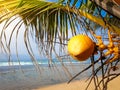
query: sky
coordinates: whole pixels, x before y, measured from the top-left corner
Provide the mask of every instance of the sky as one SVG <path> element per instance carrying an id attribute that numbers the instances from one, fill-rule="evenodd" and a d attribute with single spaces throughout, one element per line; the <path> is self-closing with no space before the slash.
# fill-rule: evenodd
<path id="1" fill-rule="evenodd" d="M 19 32 L 17 42 L 18 48 L 17 48 L 19 56 L 27 56 L 28 54 L 25 46 L 24 39 L 24 35 L 25 27 L 23 24 L 19 30 Z M 20 19 L 19 18 L 17 19 L 11 23 L 8 27 L 8 29 L 7 27 L 5 31 L 6 39 L 7 43 L 8 43 L 10 35 L 11 35 L 11 33 L 17 22 L 19 22 Z M 16 55 L 16 37 L 17 29 L 16 29 L 13 34 L 12 36 L 10 48 L 11 48 L 11 53 L 12 55 Z M 38 55 L 38 52 L 35 51 L 37 51 L 37 47 L 35 42 L 32 37 L 31 39 L 30 37 L 30 42 L 33 42 L 31 43 L 33 50 L 34 50 L 36 55 Z M 0 28 L 1 26 L 0 30 L 0 34 L 1 36 L 2 27 L 3 27 L 5 22 L 4 22 L 0 24 Z M 0 48 L 0 55 L 4 54 Z M 3 43 L 5 43 L 5 39 L 2 39 Z"/>
<path id="2" fill-rule="evenodd" d="M 29 57 L 28 54 L 28 52 L 25 45 L 24 38 L 25 27 L 23 24 L 19 30 L 19 32 L 17 40 L 17 45 L 18 49 L 17 47 L 19 57 Z M 5 30 L 6 39 L 7 43 L 9 42 L 9 38 L 14 27 L 15 27 L 16 23 L 18 23 L 20 19 L 19 17 L 18 19 L 17 19 L 11 23 L 10 24 Z M 12 37 L 10 46 L 11 50 L 11 56 L 12 54 L 14 58 L 16 55 L 16 37 L 17 29 L 15 29 L 13 34 Z M 38 48 L 34 38 L 33 39 L 30 35 L 30 40 L 32 48 L 33 51 L 35 56 L 38 57 L 39 57 Z M 0 58 L 4 57 L 6 56 L 2 55 L 6 53 L 3 53 L 1 49 L 0 50 Z M 69 39 L 72 35 L 71 32 L 71 30 L 68 30 L 69 35 Z M 4 22 L 0 24 L 0 27 L 5 27 L 4 26 L 5 22 Z M 0 34 L 1 36 L 2 29 L 3 28 L 0 28 Z M 2 38 L 3 43 L 6 43 L 4 38 L 3 40 Z M 56 50 L 59 51 L 59 49 L 56 45 Z"/>
<path id="3" fill-rule="evenodd" d="M 27 51 L 25 47 L 24 38 L 24 33 L 25 27 L 23 24 L 19 30 L 19 33 L 17 41 L 18 45 L 17 51 L 18 49 L 18 54 L 22 56 L 25 55 L 27 56 L 28 55 Z M 9 41 L 8 38 L 10 37 L 10 33 L 11 33 L 16 23 L 19 22 L 20 18 L 17 19 L 9 25 L 8 29 L 7 27 L 5 32 L 7 39 L 7 43 Z M 15 49 L 16 45 L 16 29 L 12 37 L 11 46 L 11 52 L 14 56 L 16 53 L 16 47 Z M 30 38 L 30 42 L 33 42 L 31 44 L 34 51 L 35 55 L 39 55 L 38 54 L 37 50 L 38 52 L 37 48 L 38 49 L 36 44 L 34 40 L 32 39 L 34 38 Z M 101 13 L 104 17 L 106 15 L 105 11 L 102 11 Z M 4 22 L 0 24 L 0 27 L 3 27 L 5 22 Z M 68 30 L 69 32 L 69 37 L 71 37 L 72 36 L 70 32 L 70 30 Z M 1 35 L 2 28 L 0 28 L 0 33 Z M 3 52 L 0 50 L 0 51 L 1 56 Z M 50 1 L 54 1 L 52 0 L 47 0 Z M 4 43 L 5 43 L 5 42 L 3 39 Z M 53 0 L 56 1 L 58 0 Z M 78 4 L 79 6 L 79 3 Z"/>

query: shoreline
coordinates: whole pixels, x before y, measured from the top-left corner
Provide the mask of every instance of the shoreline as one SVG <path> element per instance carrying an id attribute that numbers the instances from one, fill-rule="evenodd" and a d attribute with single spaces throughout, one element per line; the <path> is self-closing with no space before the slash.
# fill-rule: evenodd
<path id="1" fill-rule="evenodd" d="M 60 65 L 48 67 L 49 66 L 41 66 L 39 70 L 36 70 L 36 69 L 32 67 L 33 68 L 30 68 L 26 66 L 24 69 L 20 70 L 15 70 L 14 72 L 14 68 L 12 71 L 2 72 L 0 74 L 0 90 L 31 90 L 38 87 L 45 87 L 51 85 L 53 85 L 61 83 L 67 83 L 70 79 L 71 77 L 69 76 L 73 76 L 77 74 L 81 70 L 89 64 L 83 64 L 79 63 L 81 64 L 77 64 L 67 65 L 66 63 L 64 67 Z M 87 74 L 91 72 L 89 71 L 76 78 L 74 79 L 77 80 L 84 78 L 88 76 L 89 75 Z M 67 67 L 67 71 L 66 69 Z"/>
<path id="2" fill-rule="evenodd" d="M 34 68 L 30 68 L 26 66 L 23 70 L 19 70 L 11 72 L 8 72 L 0 73 L 0 90 L 61 90 L 62 87 L 62 90 L 84 90 L 84 89 L 87 84 L 85 81 L 91 74 L 91 70 L 89 70 L 75 78 L 70 84 L 67 84 L 67 82 L 71 79 L 71 75 L 72 77 L 78 73 L 90 64 L 85 64 L 81 63 L 79 64 L 65 64 L 65 66 L 64 67 L 60 65 L 54 66 L 49 67 L 47 66 L 40 67 L 39 71 Z M 117 80 L 118 85 L 119 84 L 120 78 L 119 76 Z M 120 88 L 118 89 L 110 89 L 113 90 L 120 90 Z M 92 87 L 91 85 L 92 89 L 90 90 L 93 90 L 93 85 Z M 51 89 L 54 88 L 56 89 Z M 78 89 L 81 88 L 83 89 Z M 67 71 L 66 69 L 67 67 Z M 116 85 L 115 87 L 117 87 Z M 66 89 L 63 89 L 64 88 Z"/>

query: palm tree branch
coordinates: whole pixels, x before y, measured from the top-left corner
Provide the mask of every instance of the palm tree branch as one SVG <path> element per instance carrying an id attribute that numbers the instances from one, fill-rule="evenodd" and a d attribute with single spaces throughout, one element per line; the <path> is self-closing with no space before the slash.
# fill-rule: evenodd
<path id="1" fill-rule="evenodd" d="M 8 12 L 2 15 L 1 18 L 0 22 L 4 22 L 3 21 L 8 19 L 9 20 L 12 16 L 16 16 L 21 18 L 22 19 L 21 21 L 22 23 L 23 21 L 27 28 L 29 27 L 33 28 L 28 31 L 32 30 L 35 34 L 36 39 L 42 41 L 42 42 L 47 41 L 47 45 L 51 46 L 48 48 L 52 48 L 55 44 L 53 46 L 54 39 L 55 41 L 58 40 L 54 38 L 59 38 L 59 40 L 61 44 L 68 40 L 68 30 L 69 26 L 70 26 L 72 34 L 74 35 L 78 32 L 76 32 L 76 27 L 78 24 L 79 19 L 81 22 L 79 23 L 86 23 L 80 20 L 83 18 L 86 18 L 96 23 L 105 28 L 109 28 L 112 31 L 114 31 L 120 34 L 120 30 L 117 26 L 111 25 L 113 24 L 107 22 L 107 24 L 105 23 L 103 19 L 87 12 L 88 11 L 80 8 L 78 9 L 74 7 L 70 7 L 67 5 L 62 5 L 61 3 L 57 3 L 41 1 L 37 1 L 23 0 L 23 2 L 19 2 L 22 0 L 18 0 L 17 2 L 14 1 L 12 6 L 8 6 L 11 4 L 5 2 L 5 4 L 3 3 L 2 5 L 9 5 L 5 7 L 8 9 Z M 9 26 L 9 22 L 6 26 L 6 27 Z M 74 2 L 73 6 L 74 6 L 76 2 Z M 84 6 L 86 5 L 81 5 Z M 53 42 L 48 42 L 51 41 Z M 12 4 L 12 1 L 11 2 Z"/>

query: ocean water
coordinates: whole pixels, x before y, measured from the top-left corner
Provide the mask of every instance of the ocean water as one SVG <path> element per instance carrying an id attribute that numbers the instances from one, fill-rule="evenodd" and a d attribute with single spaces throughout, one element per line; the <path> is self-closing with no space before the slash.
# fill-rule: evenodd
<path id="1" fill-rule="evenodd" d="M 29 69 L 33 68 L 35 64 L 39 65 L 40 66 L 47 66 L 48 67 L 50 65 L 54 64 L 58 65 L 62 65 L 62 63 L 66 65 L 70 65 L 72 63 L 73 64 L 77 64 L 75 65 L 80 64 L 90 64 L 91 62 L 91 60 L 89 59 L 85 61 L 79 62 L 81 61 L 74 60 L 71 58 L 72 59 L 68 59 L 66 58 L 65 60 L 65 58 L 61 60 L 61 61 L 55 58 L 50 61 L 50 60 L 46 58 L 47 59 L 41 59 L 39 58 L 35 60 L 37 61 L 34 61 L 29 58 L 25 58 L 25 56 L 23 59 L 23 57 L 18 60 L 18 59 L 14 57 L 15 58 L 13 58 L 10 60 L 6 58 L 0 58 L 0 72 L 3 72 L 13 70 L 25 69 Z M 95 61 L 97 58 L 99 57 L 95 57 Z"/>
<path id="2" fill-rule="evenodd" d="M 35 62 L 31 62 L 33 61 L 29 59 L 30 60 L 19 60 L 21 61 L 16 60 L 10 61 L 4 60 L 0 60 L 0 72 L 7 72 L 12 70 L 12 71 L 16 70 L 25 69 L 31 69 L 35 68 L 34 65 Z M 55 59 L 52 59 L 54 60 L 50 63 L 48 59 L 40 59 L 38 60 L 37 61 L 37 65 L 44 67 L 46 67 L 47 65 L 47 67 L 51 64 L 61 65 L 61 63 L 67 64 L 69 65 L 70 63 L 77 64 L 81 63 L 75 60 L 67 61 L 69 60 L 64 60 L 61 62 L 59 60 Z M 87 63 L 86 61 L 85 63 Z"/>
<path id="3" fill-rule="evenodd" d="M 0 60 L 0 67 L 3 66 L 13 66 L 11 65 L 17 66 L 22 65 L 20 66 L 29 65 L 35 65 L 33 63 L 35 62 L 40 65 L 46 65 L 54 63 L 57 64 L 66 63 L 64 64 L 75 63 L 73 64 L 77 63 L 81 63 L 79 61 L 75 60 L 65 60 L 67 59 L 60 61 L 57 59 L 52 59 L 52 61 L 51 61 L 47 59 L 40 59 L 35 61 L 28 59 L 30 60 L 25 59 L 27 60 Z M 85 60 L 87 61 L 81 62 L 84 63 L 90 63 L 90 60 Z"/>
<path id="4" fill-rule="evenodd" d="M 14 61 L 16 60 L 12 61 L 6 61 L 0 60 L 0 67 L 5 66 L 19 66 L 19 65 L 23 66 L 26 65 L 24 66 L 30 65 L 34 65 L 34 61 L 30 60 L 24 60 L 16 61 L 18 60 Z M 56 59 L 54 59 L 51 61 L 50 61 L 47 59 L 42 59 L 40 60 L 36 60 L 37 64 L 42 65 L 56 64 L 66 63 L 64 64 L 75 63 L 73 64 L 77 63 L 81 63 L 79 61 L 73 60 L 64 60 L 60 61 Z M 87 60 L 89 61 L 85 61 L 85 63 L 89 63 L 91 61 Z"/>

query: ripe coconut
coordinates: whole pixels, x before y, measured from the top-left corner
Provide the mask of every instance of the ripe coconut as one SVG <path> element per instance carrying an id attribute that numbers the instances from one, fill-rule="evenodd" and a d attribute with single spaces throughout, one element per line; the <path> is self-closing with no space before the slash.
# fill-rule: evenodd
<path id="1" fill-rule="evenodd" d="M 93 54 L 94 50 L 94 45 L 95 45 L 93 41 L 86 35 L 85 35 L 79 34 L 81 35 L 77 35 L 71 38 L 68 42 L 68 53 L 75 59 L 81 61 L 83 61 L 87 59 Z"/>

